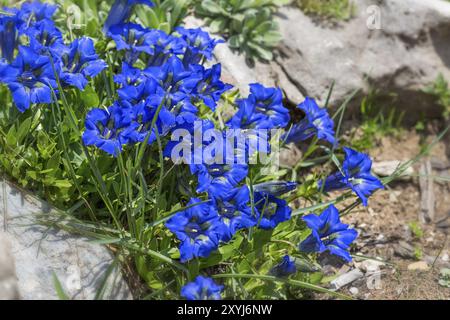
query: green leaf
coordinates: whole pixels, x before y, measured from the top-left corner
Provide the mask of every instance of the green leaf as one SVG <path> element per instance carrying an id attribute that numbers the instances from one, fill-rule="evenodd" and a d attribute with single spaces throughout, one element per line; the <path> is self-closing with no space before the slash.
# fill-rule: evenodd
<path id="1" fill-rule="evenodd" d="M 99 99 L 99 98 L 96 92 L 91 86 L 87 86 L 83 92 L 81 94 L 81 99 L 83 102 L 86 108 L 89 108 L 98 107 L 100 102 Z"/>

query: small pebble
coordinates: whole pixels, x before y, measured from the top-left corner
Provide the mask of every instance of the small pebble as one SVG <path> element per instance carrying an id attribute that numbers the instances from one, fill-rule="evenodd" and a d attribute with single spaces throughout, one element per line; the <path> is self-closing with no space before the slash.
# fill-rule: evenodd
<path id="1" fill-rule="evenodd" d="M 351 287 L 349 290 L 350 293 L 355 296 L 358 295 L 359 291 L 359 289 L 355 287 Z"/>
<path id="2" fill-rule="evenodd" d="M 429 270 L 429 266 L 427 262 L 423 261 L 419 261 L 408 265 L 408 270 L 411 271 L 427 271 Z"/>

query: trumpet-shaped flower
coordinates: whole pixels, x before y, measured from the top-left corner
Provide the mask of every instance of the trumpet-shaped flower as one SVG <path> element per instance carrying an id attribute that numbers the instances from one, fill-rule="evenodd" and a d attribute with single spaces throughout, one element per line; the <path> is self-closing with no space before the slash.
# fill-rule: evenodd
<path id="1" fill-rule="evenodd" d="M 361 153 L 349 148 L 344 148 L 345 156 L 343 163 L 342 170 L 335 173 L 326 178 L 325 182 L 321 181 L 319 184 L 319 188 L 323 188 L 325 192 L 338 189 L 349 188 L 353 190 L 361 200 L 364 206 L 367 206 L 368 202 L 368 197 L 377 189 L 383 189 L 384 187 L 380 180 L 375 177 L 371 174 L 371 170 L 372 162 L 370 158 L 367 154 Z"/>
<path id="2" fill-rule="evenodd" d="M 316 252 L 320 253 L 327 251 L 342 258 L 347 261 L 351 261 L 351 257 L 348 251 L 349 246 L 357 238 L 357 232 L 353 229 L 349 229 L 347 224 L 343 224 L 340 219 L 338 210 L 332 205 L 331 205 L 318 216 L 314 214 L 306 215 L 303 219 L 311 230 L 311 235 L 306 238 L 300 245 L 300 250 L 307 252 Z"/>
<path id="3" fill-rule="evenodd" d="M 190 64 L 197 64 L 201 62 L 202 58 L 211 59 L 213 51 L 216 45 L 225 41 L 221 39 L 211 39 L 208 33 L 204 31 L 200 28 L 192 29 L 186 29 L 182 27 L 179 27 L 175 29 L 181 36 L 185 41 L 187 45 L 186 50 L 184 54 L 183 61 L 186 66 Z"/>
<path id="4" fill-rule="evenodd" d="M 12 94 L 13 99 L 17 108 L 22 112 L 26 111 L 32 103 L 42 103 L 47 104 L 53 102 L 52 93 L 52 89 L 56 91 L 57 85 L 55 80 L 54 73 L 49 57 L 40 55 L 29 47 L 19 46 L 19 52 L 15 60 L 9 65 L 4 64 L 0 65 L 0 82 L 7 84 Z"/>
<path id="5" fill-rule="evenodd" d="M 254 198 L 254 203 L 258 213 L 258 224 L 259 228 L 266 230 L 274 229 L 279 223 L 289 220 L 291 216 L 292 209 L 288 205 L 286 201 L 278 198 L 269 194 L 262 193 L 260 192 L 256 192 Z"/>
<path id="6" fill-rule="evenodd" d="M 132 12 L 133 6 L 139 4 L 143 4 L 151 7 L 154 5 L 152 1 L 148 0 L 115 0 L 109 12 L 109 14 L 104 24 L 103 28 L 103 32 L 106 34 L 112 26 L 124 23 L 130 16 Z"/>
<path id="7" fill-rule="evenodd" d="M 200 165 L 191 165 L 191 172 L 197 175 L 198 179 L 198 183 L 197 192 L 208 192 L 209 195 L 214 198 L 221 198 L 226 197 L 230 190 L 235 187 L 243 180 L 244 180 L 248 173 L 248 166 L 244 164 L 214 164 L 208 165 L 202 164 Z"/>
<path id="8" fill-rule="evenodd" d="M 117 50 L 125 50 L 126 52 L 125 59 L 126 57 L 126 62 L 132 65 L 138 58 L 141 52 L 146 53 L 150 55 L 154 54 L 154 49 L 153 45 L 157 40 L 154 33 L 145 28 L 140 25 L 132 23 L 125 23 L 111 26 L 107 35 L 115 41 Z"/>
<path id="9" fill-rule="evenodd" d="M 24 2 L 18 14 L 20 19 L 28 23 L 24 25 L 24 28 L 27 28 L 29 22 L 37 22 L 43 20 L 50 20 L 53 16 L 58 8 L 56 5 L 51 4 L 47 3 L 43 3 L 39 1 Z"/>
<path id="10" fill-rule="evenodd" d="M 165 225 L 181 242 L 179 249 L 181 262 L 185 262 L 190 260 L 195 257 L 208 257 L 212 251 L 217 250 L 220 240 L 228 227 L 221 221 L 216 209 L 210 203 L 201 203 L 199 199 L 193 198 L 188 204 L 190 207 L 183 211 L 181 211 L 167 221 Z"/>
<path id="11" fill-rule="evenodd" d="M 214 203 L 220 217 L 220 218 L 227 227 L 227 232 L 222 235 L 221 241 L 227 242 L 231 240 L 235 233 L 239 230 L 255 226 L 257 222 L 256 216 L 252 215 L 252 211 L 249 205 L 250 201 L 250 195 L 248 187 L 245 184 L 244 186 L 231 189 L 221 198 L 213 198 Z"/>
<path id="12" fill-rule="evenodd" d="M 0 42 L 1 56 L 5 59 L 10 63 L 14 60 L 14 52 L 18 45 L 18 28 L 19 30 L 21 20 L 17 17 L 17 9 L 3 8 L 6 14 L 0 14 Z"/>
<path id="13" fill-rule="evenodd" d="M 280 277 L 286 277 L 297 272 L 297 268 L 293 259 L 292 261 L 289 255 L 285 255 L 280 263 L 276 265 L 272 268 L 270 273 L 275 276 Z"/>
<path id="14" fill-rule="evenodd" d="M 117 104 L 115 104 L 106 110 L 97 108 L 90 111 L 87 115 L 85 125 L 86 129 L 83 134 L 82 138 L 84 145 L 94 145 L 98 148 L 116 157 L 122 150 L 122 146 L 129 141 L 128 133 L 130 129 L 130 125 L 133 118 L 133 110 L 130 108 L 125 108 Z"/>
<path id="15" fill-rule="evenodd" d="M 55 26 L 54 22 L 50 20 L 45 19 L 39 21 L 26 30 L 25 33 L 30 39 L 30 46 L 37 52 L 44 55 L 50 54 L 57 59 L 63 53 L 66 48 L 63 39 L 61 31 Z"/>
<path id="16" fill-rule="evenodd" d="M 61 79 L 66 84 L 74 86 L 81 90 L 84 89 L 88 82 L 88 77 L 92 78 L 99 74 L 103 70 L 107 67 L 106 63 L 97 56 L 92 39 L 84 37 L 74 40 L 66 52 L 62 55 L 61 60 L 62 65 L 61 72 Z"/>
<path id="17" fill-rule="evenodd" d="M 202 65 L 191 66 L 197 73 L 201 75 L 201 80 L 197 84 L 195 88 L 194 93 L 195 100 L 200 100 L 204 102 L 204 104 L 214 111 L 219 100 L 222 94 L 232 88 L 232 86 L 228 84 L 223 83 L 220 79 L 221 75 L 221 64 L 215 64 L 209 69 L 205 69 Z"/>
<path id="18" fill-rule="evenodd" d="M 202 276 L 197 276 L 195 280 L 189 283 L 182 287 L 181 291 L 181 295 L 188 300 L 221 300 L 221 293 L 224 287 L 215 283 L 211 278 L 207 278 Z"/>
<path id="19" fill-rule="evenodd" d="M 171 56 L 166 63 L 159 67 L 150 67 L 145 70 L 144 73 L 153 78 L 159 85 L 158 89 L 160 95 L 165 97 L 166 105 L 172 106 L 177 104 L 186 98 L 188 94 L 192 93 L 197 84 L 201 79 L 199 75 L 184 67 L 180 59 L 175 56 Z"/>
<path id="20" fill-rule="evenodd" d="M 296 107 L 305 113 L 305 118 L 303 119 L 292 127 L 289 133 L 285 138 L 287 143 L 294 142 L 296 143 L 310 138 L 313 136 L 317 136 L 319 140 L 324 140 L 334 145 L 336 142 L 334 128 L 334 123 L 325 109 L 318 106 L 314 99 L 306 98 L 305 101 L 300 104 Z"/>
<path id="21" fill-rule="evenodd" d="M 231 128 L 239 128 L 246 129 L 250 128 L 263 129 L 272 129 L 285 127 L 288 123 L 290 119 L 289 112 L 283 105 L 282 100 L 282 94 L 280 89 L 276 88 L 267 88 L 259 84 L 250 84 L 250 96 L 246 99 L 238 100 L 237 104 L 239 108 L 235 115 L 230 120 L 228 124 Z"/>

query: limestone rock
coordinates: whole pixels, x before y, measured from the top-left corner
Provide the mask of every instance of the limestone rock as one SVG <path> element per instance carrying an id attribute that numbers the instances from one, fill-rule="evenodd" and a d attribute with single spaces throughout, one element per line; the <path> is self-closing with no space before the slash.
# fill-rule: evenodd
<path id="1" fill-rule="evenodd" d="M 59 280 L 66 295 L 73 299 L 94 299 L 99 290 L 103 289 L 102 299 L 131 299 L 132 295 L 119 270 L 115 268 L 107 278 L 107 272 L 114 259 L 112 255 L 106 247 L 91 242 L 85 238 L 43 226 L 36 223 L 36 216 L 51 212 L 52 208 L 44 202 L 38 200 L 30 195 L 7 183 L 0 182 L 0 225 L 5 227 L 6 235 L 11 245 L 11 253 L 15 260 L 20 297 L 27 300 L 52 299 L 58 299 L 54 283 L 54 275 Z"/>

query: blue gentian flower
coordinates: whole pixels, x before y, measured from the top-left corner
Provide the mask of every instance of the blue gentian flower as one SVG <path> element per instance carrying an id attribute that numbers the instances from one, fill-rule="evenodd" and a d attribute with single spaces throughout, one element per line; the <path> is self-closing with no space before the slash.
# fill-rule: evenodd
<path id="1" fill-rule="evenodd" d="M 187 94 L 192 93 L 197 84 L 202 79 L 200 75 L 185 68 L 183 64 L 179 58 L 175 56 L 171 56 L 166 63 L 159 67 L 150 67 L 144 70 L 144 73 L 156 80 L 159 85 L 160 95 L 165 97 L 166 103 L 171 106 L 177 104 L 182 100 L 187 98 Z"/>
<path id="2" fill-rule="evenodd" d="M 198 163 L 203 163 L 203 151 L 206 144 L 202 140 L 203 144 L 196 145 L 195 136 L 195 132 L 205 132 L 214 129 L 214 124 L 212 121 L 204 119 L 197 119 L 196 121 L 190 122 L 178 123 L 172 128 L 172 132 L 179 129 L 184 131 L 187 134 L 179 137 L 179 141 L 170 139 L 167 144 L 163 152 L 163 155 L 173 159 L 175 163 L 182 163 L 191 165 L 191 171 L 196 171 L 195 164 Z M 179 154 L 172 154 L 174 147 L 179 147 L 180 149 Z M 183 154 L 184 150 L 188 150 L 188 154 Z"/>
<path id="3" fill-rule="evenodd" d="M 307 97 L 304 102 L 303 102 L 296 107 L 305 113 L 305 118 L 293 126 L 285 139 L 287 143 L 293 142 L 296 143 L 310 138 L 317 135 L 318 139 L 327 141 L 334 146 L 336 143 L 334 128 L 334 123 L 325 108 L 320 108 L 315 101 L 316 100 Z"/>
<path id="4" fill-rule="evenodd" d="M 32 1 L 23 3 L 19 12 L 19 18 L 24 21 L 28 22 L 33 21 L 37 22 L 43 20 L 51 20 L 53 16 L 58 8 L 56 5 L 51 4 L 47 3 L 43 3 L 39 1 Z M 26 28 L 30 25 L 26 24 L 28 25 L 24 25 L 24 28 Z"/>
<path id="5" fill-rule="evenodd" d="M 123 50 L 127 51 L 125 57 L 126 62 L 132 65 L 138 59 L 139 55 L 143 52 L 150 55 L 154 54 L 154 49 L 153 45 L 157 40 L 154 33 L 145 28 L 140 25 L 132 23 L 125 23 L 111 26 L 107 35 L 115 41 L 117 50 Z"/>
<path id="6" fill-rule="evenodd" d="M 246 129 L 250 128 L 261 129 L 272 129 L 286 127 L 290 119 L 289 112 L 283 105 L 282 100 L 282 94 L 280 89 L 276 88 L 267 88 L 259 84 L 250 84 L 250 94 L 248 98 L 239 100 L 237 102 L 238 106 L 238 110 L 228 123 L 231 128 L 237 128 Z"/>
<path id="7" fill-rule="evenodd" d="M 275 196 L 280 196 L 295 189 L 296 189 L 298 184 L 296 182 L 276 181 L 271 181 L 273 182 L 268 182 L 257 184 L 253 186 L 253 190 L 256 192 L 260 192 L 268 194 Z"/>
<path id="8" fill-rule="evenodd" d="M 380 180 L 375 177 L 371 174 L 371 170 L 372 162 L 369 156 L 366 154 L 358 152 L 350 148 L 343 148 L 345 153 L 345 158 L 343 162 L 342 170 L 335 173 L 326 178 L 323 186 L 322 187 L 323 181 L 319 182 L 319 188 L 326 192 L 339 189 L 348 188 L 353 190 L 361 200 L 364 206 L 367 206 L 368 202 L 368 197 L 377 189 L 384 189 L 384 187 Z"/>
<path id="9" fill-rule="evenodd" d="M 226 196 L 232 188 L 236 187 L 239 183 L 245 179 L 248 173 L 248 166 L 244 164 L 215 164 L 207 165 L 203 164 L 199 165 L 191 165 L 191 173 L 196 174 L 198 178 L 197 193 L 206 192 L 212 197 L 217 198 L 222 198 Z"/>
<path id="10" fill-rule="evenodd" d="M 211 278 L 207 278 L 202 276 L 197 276 L 195 281 L 189 283 L 182 287 L 181 291 L 181 295 L 188 300 L 221 300 L 221 293 L 224 287 L 221 285 L 217 285 Z"/>
<path id="11" fill-rule="evenodd" d="M 92 78 L 99 74 L 103 70 L 107 67 L 106 63 L 97 56 L 92 39 L 83 37 L 74 40 L 70 46 L 62 56 L 61 59 L 62 64 L 61 73 L 61 79 L 66 84 L 74 86 L 81 90 L 85 88 L 88 82 L 88 77 Z"/>
<path id="12" fill-rule="evenodd" d="M 353 229 L 349 229 L 347 224 L 341 223 L 338 210 L 332 205 L 331 205 L 318 216 L 314 214 L 311 214 L 303 217 L 303 219 L 311 230 L 311 235 L 306 238 L 300 245 L 300 250 L 310 253 L 311 252 L 316 252 L 321 253 L 327 250 L 331 253 L 340 257 L 347 261 L 352 261 L 351 257 L 348 251 L 349 246 L 357 238 L 357 232 Z"/>
<path id="13" fill-rule="evenodd" d="M 2 57 L 10 63 L 14 60 L 14 52 L 18 45 L 18 29 L 20 25 L 20 21 L 17 15 L 17 9 L 4 8 L 1 10 L 5 11 L 5 14 L 0 14 L 0 46 Z"/>
<path id="14" fill-rule="evenodd" d="M 122 69 L 121 73 L 114 76 L 114 81 L 122 86 L 118 91 L 119 96 L 122 101 L 125 101 L 133 105 L 146 100 L 150 96 L 157 93 L 158 83 L 154 79 L 143 73 L 141 69 L 135 68 L 128 64 L 125 61 L 122 65 Z"/>
<path id="15" fill-rule="evenodd" d="M 291 218 L 291 214 L 292 210 L 288 205 L 286 201 L 278 198 L 269 194 L 259 192 L 255 192 L 254 201 L 255 207 L 258 213 L 258 223 L 259 228 L 266 230 L 274 229 L 278 224 L 282 222 L 287 221 Z"/>
<path id="16" fill-rule="evenodd" d="M 52 88 L 57 92 L 57 84 L 54 75 L 54 71 L 51 64 L 50 57 L 39 55 L 29 47 L 19 46 L 19 52 L 16 58 L 10 65 L 2 64 L 0 67 L 0 82 L 7 84 L 12 94 L 13 99 L 20 112 L 26 111 L 32 103 L 42 103 L 47 104 L 53 102 L 52 93 Z"/>
<path id="17" fill-rule="evenodd" d="M 255 226 L 257 222 L 257 217 L 252 215 L 252 211 L 249 205 L 250 201 L 250 195 L 248 187 L 245 184 L 244 186 L 231 189 L 221 198 L 212 198 L 220 218 L 227 227 L 227 232 L 222 235 L 221 241 L 227 242 L 231 240 L 235 233 L 239 230 Z"/>
<path id="18" fill-rule="evenodd" d="M 147 63 L 148 67 L 154 67 L 163 65 L 170 57 L 175 56 L 181 55 L 185 52 L 186 48 L 186 42 L 181 38 L 166 34 L 164 31 L 160 30 L 153 29 L 151 30 L 152 38 L 156 40 L 154 44 L 153 43 L 154 52 L 153 56 L 150 57 Z"/>
<path id="19" fill-rule="evenodd" d="M 184 64 L 187 66 L 191 64 L 199 64 L 204 57 L 209 60 L 212 59 L 212 54 L 214 49 L 217 44 L 225 42 L 221 39 L 211 39 L 208 33 L 204 31 L 200 28 L 192 29 L 186 29 L 182 27 L 177 27 L 176 30 L 181 36 L 187 44 L 183 59 Z"/>
<path id="20" fill-rule="evenodd" d="M 133 118 L 133 110 L 130 108 L 126 108 L 117 104 L 115 104 L 106 110 L 96 108 L 91 110 L 87 115 L 85 125 L 86 129 L 83 134 L 82 138 L 83 142 L 86 146 L 93 145 L 102 150 L 116 157 L 122 150 L 122 146 L 129 142 L 128 131 L 131 130 L 130 125 Z"/>
<path id="21" fill-rule="evenodd" d="M 217 250 L 222 235 L 226 232 L 227 228 L 220 219 L 214 206 L 208 203 L 203 203 L 191 206 L 202 201 L 196 198 L 192 198 L 188 204 L 189 208 L 176 214 L 164 224 L 181 242 L 179 249 L 181 262 L 185 262 L 190 260 L 195 257 L 208 257 L 212 251 Z"/>
<path id="22" fill-rule="evenodd" d="M 134 5 L 139 4 L 143 4 L 151 7 L 154 5 L 152 1 L 148 0 L 115 0 L 111 8 L 108 16 L 104 24 L 103 31 L 106 34 L 112 26 L 120 24 L 125 22 L 130 16 L 132 12 Z"/>
<path id="23" fill-rule="evenodd" d="M 228 84 L 224 84 L 220 79 L 221 75 L 221 64 L 215 64 L 209 69 L 205 69 L 202 65 L 191 66 L 197 73 L 201 75 L 201 80 L 197 84 L 194 91 L 194 96 L 196 100 L 200 100 L 213 111 L 215 110 L 217 103 L 224 92 L 225 92 L 232 88 L 232 86 Z"/>
<path id="24" fill-rule="evenodd" d="M 39 21 L 26 30 L 25 34 L 29 36 L 30 40 L 30 46 L 37 52 L 41 54 L 50 54 L 54 57 L 57 58 L 63 53 L 66 48 L 64 44 L 63 37 L 61 31 L 55 26 L 54 22 L 50 20 L 45 19 Z"/>
<path id="25" fill-rule="evenodd" d="M 286 277 L 297 272 L 297 268 L 293 259 L 292 261 L 289 255 L 285 255 L 282 259 L 282 261 L 271 269 L 270 273 L 275 276 L 280 277 Z"/>

